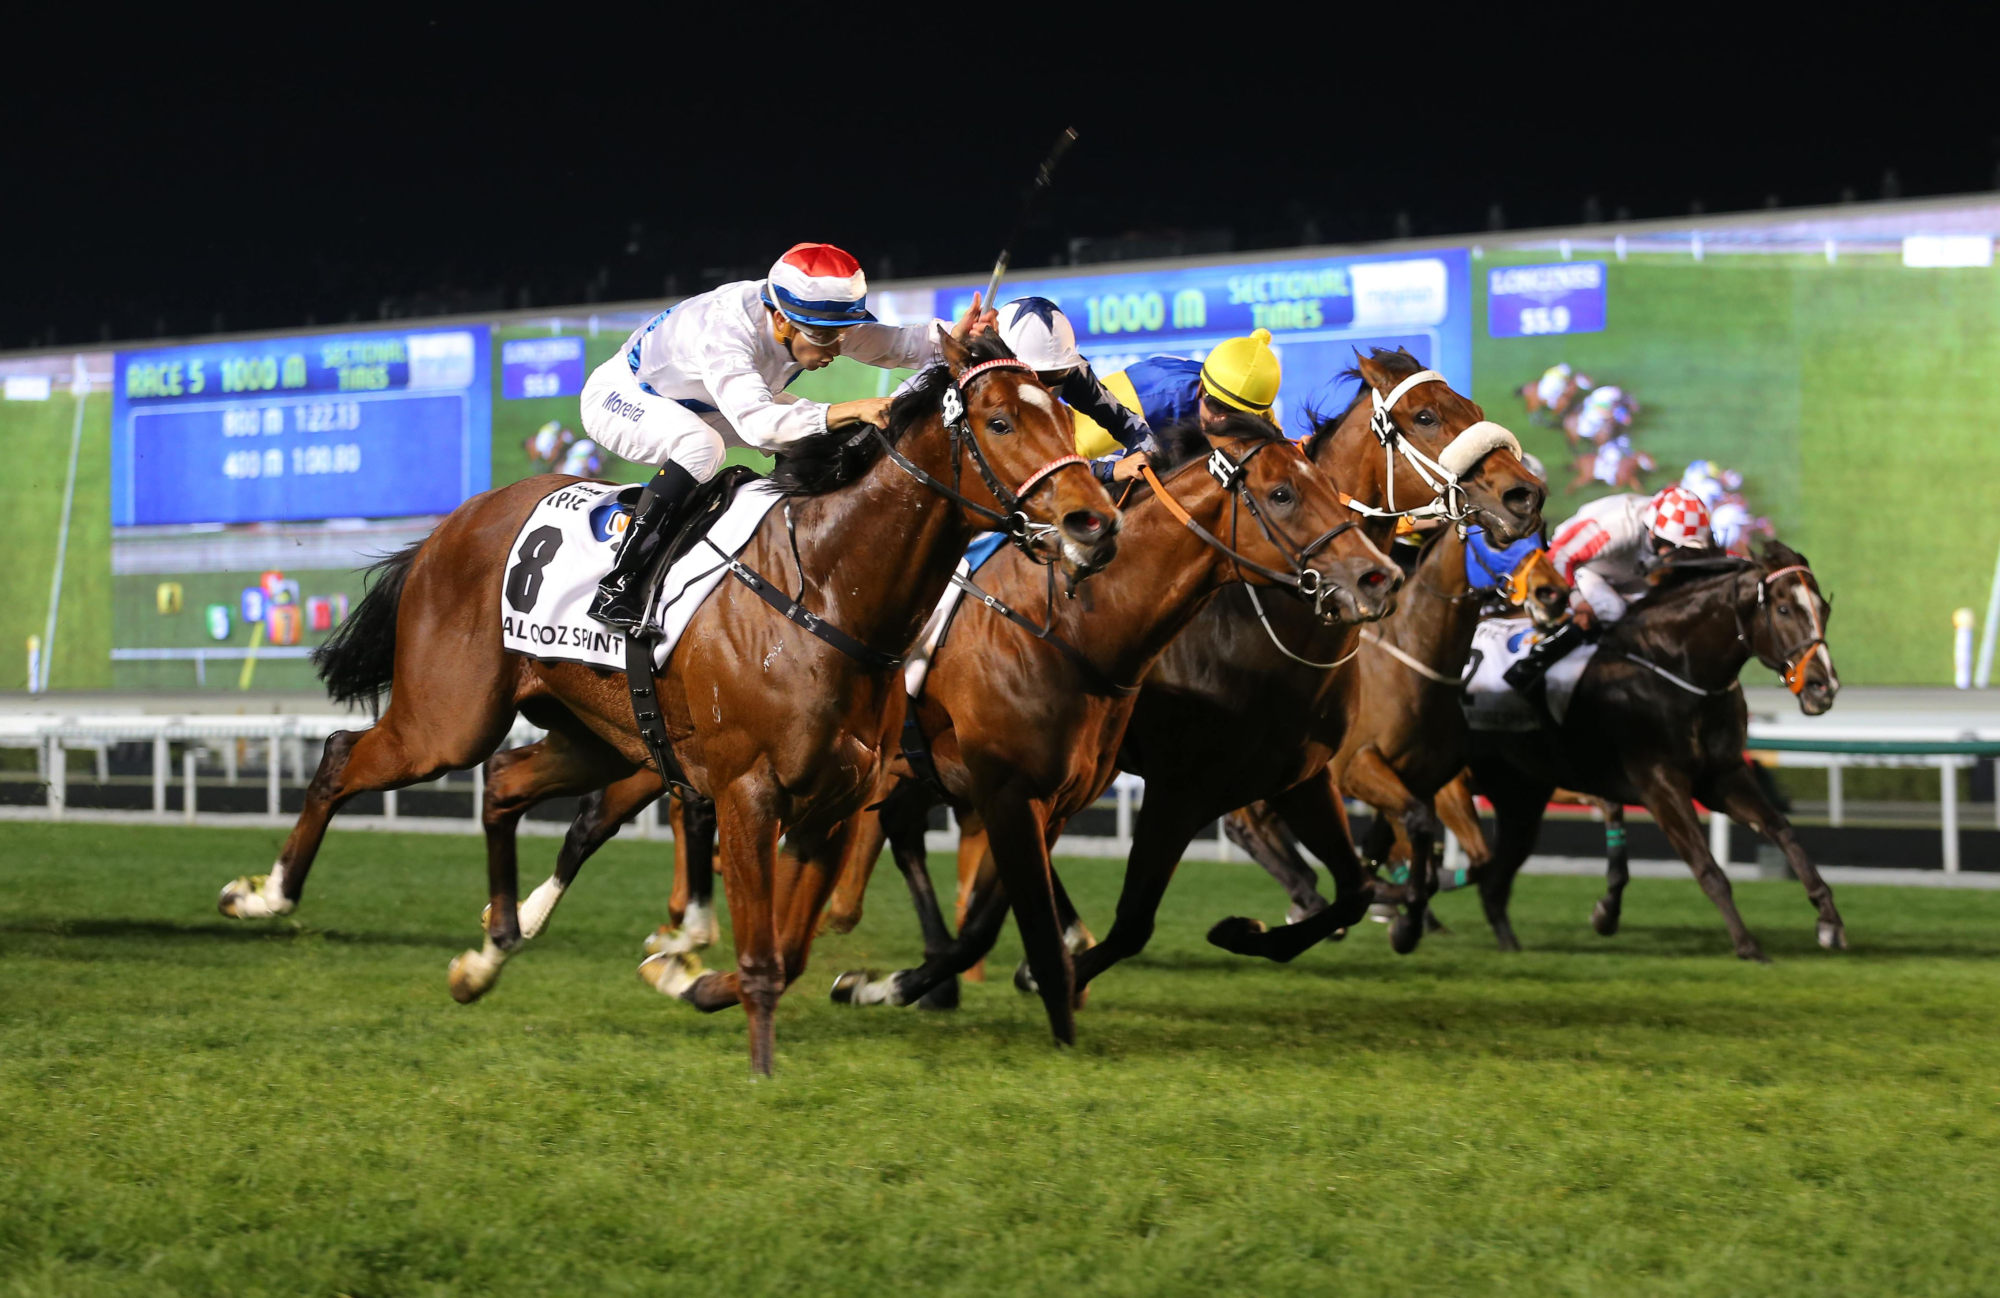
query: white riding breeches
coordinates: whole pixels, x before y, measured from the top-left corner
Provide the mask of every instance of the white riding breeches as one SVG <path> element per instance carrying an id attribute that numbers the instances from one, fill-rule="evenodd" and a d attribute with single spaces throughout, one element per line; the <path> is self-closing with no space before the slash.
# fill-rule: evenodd
<path id="1" fill-rule="evenodd" d="M 587 379 L 581 398 L 581 421 L 589 438 L 628 461 L 657 466 L 673 461 L 701 483 L 709 480 L 720 467 L 728 445 L 742 445 L 725 417 L 717 411 L 700 412 L 642 388 L 622 350 L 597 367 Z"/>

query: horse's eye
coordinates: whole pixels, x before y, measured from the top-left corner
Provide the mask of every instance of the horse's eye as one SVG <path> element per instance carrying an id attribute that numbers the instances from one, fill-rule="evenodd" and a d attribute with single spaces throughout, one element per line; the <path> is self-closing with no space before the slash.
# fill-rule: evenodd
<path id="1" fill-rule="evenodd" d="M 987 420 L 987 429 L 995 435 L 1004 436 L 1012 432 L 1010 424 L 1004 417 L 995 415 Z"/>
<path id="2" fill-rule="evenodd" d="M 1418 411 L 1415 417 L 1415 422 L 1426 427 L 1435 425 L 1438 421 L 1436 417 L 1429 409 Z"/>
<path id="3" fill-rule="evenodd" d="M 1780 615 L 1788 617 L 1793 616 L 1793 610 L 1789 605 L 1781 604 L 1776 607 Z"/>
<path id="4" fill-rule="evenodd" d="M 1295 494 L 1291 486 L 1281 485 L 1271 491 L 1268 497 L 1272 504 L 1283 505 L 1290 504 L 1295 498 Z"/>

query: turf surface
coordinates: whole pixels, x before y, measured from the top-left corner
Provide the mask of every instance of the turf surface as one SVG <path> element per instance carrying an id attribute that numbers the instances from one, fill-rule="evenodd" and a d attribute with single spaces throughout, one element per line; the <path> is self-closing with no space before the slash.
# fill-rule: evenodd
<path id="1" fill-rule="evenodd" d="M 1464 893 L 1441 900 L 1455 933 L 1397 960 L 1375 927 L 1284 968 L 1237 960 L 1203 945 L 1205 924 L 1231 911 L 1274 915 L 1279 895 L 1243 866 L 1187 865 L 1149 953 L 1100 982 L 1071 1052 L 1050 1048 L 1039 1009 L 1001 981 L 970 988 L 957 1015 L 833 1007 L 823 990 L 839 968 L 907 962 L 916 947 L 893 870 L 880 873 L 861 932 L 819 944 L 813 969 L 780 1011 L 778 1079 L 748 1082 L 739 1014 L 704 1018 L 643 988 L 631 974 L 639 938 L 660 915 L 659 847 L 615 842 L 486 1003 L 460 1008 L 444 994 L 444 963 L 473 936 L 483 885 L 476 840 L 335 832 L 297 918 L 251 927 L 214 916 L 215 888 L 272 858 L 277 830 L 178 830 L 0 824 L 0 1112 L 0 1291 L 8 1294 L 885 1293 L 1990 1293 L 2000 1290 L 2000 895 L 1851 888 L 1841 898 L 1856 951 L 1832 957 L 1811 946 L 1811 911 L 1789 883 L 1741 886 L 1742 909 L 1777 963 L 1738 964 L 1710 907 L 1689 881 L 1633 883 L 1624 935 L 1607 943 L 1586 928 L 1591 880 L 1524 878 L 1515 911 L 1527 954 L 1497 955 Z M 1109 914 L 1116 868 L 1078 861 L 1066 873 L 1087 916 Z M 531 879 L 553 848 L 528 841 Z"/>

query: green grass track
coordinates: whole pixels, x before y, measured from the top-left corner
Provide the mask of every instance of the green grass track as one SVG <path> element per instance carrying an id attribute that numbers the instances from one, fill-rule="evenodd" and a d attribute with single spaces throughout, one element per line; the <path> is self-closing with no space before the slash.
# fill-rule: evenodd
<path id="1" fill-rule="evenodd" d="M 1189 863 L 1149 952 L 1099 983 L 1071 1052 L 1050 1047 L 1039 1008 L 996 977 L 953 1015 L 836 1008 L 824 995 L 839 968 L 908 962 L 918 947 L 894 871 L 880 873 L 861 932 L 818 945 L 813 969 L 780 1010 L 778 1078 L 749 1081 L 739 1013 L 704 1018 L 643 988 L 632 972 L 641 936 L 661 917 L 661 847 L 615 842 L 485 1003 L 461 1008 L 445 994 L 444 964 L 472 938 L 484 891 L 478 840 L 335 831 L 298 917 L 255 927 L 214 915 L 219 884 L 271 860 L 279 832 L 0 824 L 0 1294 L 1050 1294 L 1993 1294 L 2000 1280 L 2000 894 L 1849 888 L 1841 897 L 1855 951 L 1835 957 L 1812 947 L 1812 913 L 1792 884 L 1742 885 L 1742 909 L 1777 963 L 1742 965 L 1692 881 L 1633 883 L 1622 936 L 1602 941 L 1585 924 L 1594 880 L 1524 878 L 1514 908 L 1527 954 L 1496 954 L 1465 893 L 1439 904 L 1454 932 L 1399 960 L 1375 926 L 1283 967 L 1237 960 L 1202 943 L 1207 923 L 1232 911 L 1274 916 L 1282 899 L 1254 869 Z M 1071 890 L 1102 931 L 1116 892 L 1115 865 L 1069 862 Z M 531 882 L 554 846 L 525 843 Z"/>

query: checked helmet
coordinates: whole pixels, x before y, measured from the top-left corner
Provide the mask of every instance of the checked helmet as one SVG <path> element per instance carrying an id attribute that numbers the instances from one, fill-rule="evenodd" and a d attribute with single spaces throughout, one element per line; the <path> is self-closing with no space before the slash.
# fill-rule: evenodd
<path id="1" fill-rule="evenodd" d="M 1666 488 L 1655 495 L 1645 509 L 1644 520 L 1648 530 L 1652 535 L 1668 542 L 1677 548 L 1700 549 L 1709 547 L 1712 543 L 1709 509 L 1699 497 L 1684 487 L 1677 485 Z"/>

